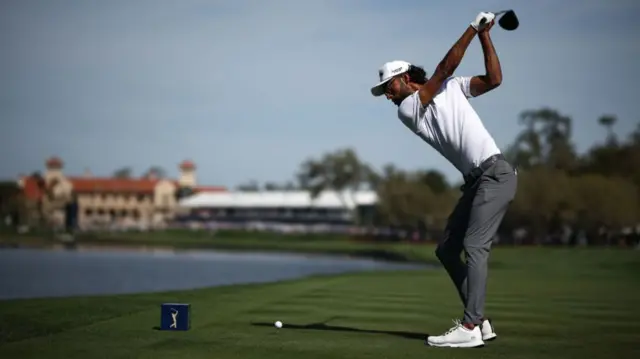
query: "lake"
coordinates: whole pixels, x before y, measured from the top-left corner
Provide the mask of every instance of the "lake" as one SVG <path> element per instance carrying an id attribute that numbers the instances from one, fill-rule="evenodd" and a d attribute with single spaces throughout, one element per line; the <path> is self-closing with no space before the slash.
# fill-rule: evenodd
<path id="1" fill-rule="evenodd" d="M 190 251 L 77 248 L 72 250 L 56 249 L 0 249 L 0 299 L 5 299 L 120 294 L 174 290 L 182 290 L 225 285 L 267 282 L 297 278 L 320 274 L 333 274 L 362 271 L 420 269 L 424 265 L 385 262 L 373 260 L 313 255 L 269 253 L 246 253 L 215 251 Z"/>

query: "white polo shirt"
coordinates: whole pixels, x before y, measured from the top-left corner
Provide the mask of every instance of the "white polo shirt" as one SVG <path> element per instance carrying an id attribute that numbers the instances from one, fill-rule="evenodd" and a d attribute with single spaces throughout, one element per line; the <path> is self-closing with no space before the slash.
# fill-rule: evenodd
<path id="1" fill-rule="evenodd" d="M 423 107 L 417 91 L 403 100 L 398 109 L 398 117 L 409 129 L 435 149 L 454 165 L 464 176 L 472 169 L 494 154 L 501 153 L 493 138 L 486 129 L 478 115 L 467 99 L 472 97 L 470 90 L 470 77 L 450 77 L 444 83 L 430 103 Z"/>

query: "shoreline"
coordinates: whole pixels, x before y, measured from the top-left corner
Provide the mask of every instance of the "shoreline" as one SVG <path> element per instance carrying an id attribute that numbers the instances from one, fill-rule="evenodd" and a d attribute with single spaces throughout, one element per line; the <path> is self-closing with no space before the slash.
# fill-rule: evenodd
<path id="1" fill-rule="evenodd" d="M 306 246 L 304 242 L 292 241 L 273 242 L 266 240 L 261 243 L 251 242 L 249 246 L 244 239 L 225 239 L 199 243 L 175 240 L 168 243 L 158 240 L 147 240 L 116 238 L 83 238 L 73 241 L 68 241 L 48 239 L 43 236 L 23 235 L 17 235 L 12 240 L 3 235 L 0 235 L 0 250 L 5 248 L 71 250 L 99 250 L 148 252 L 159 251 L 173 252 L 196 251 L 222 251 L 232 253 L 273 253 L 312 256 L 328 256 L 338 258 L 366 259 L 379 262 L 426 265 L 432 267 L 440 264 L 430 258 L 425 258 L 421 256 L 410 256 L 394 248 L 392 243 L 343 242 L 332 240 L 326 240 L 321 247 Z M 408 244 L 418 249 L 430 244 Z M 349 244 L 348 248 L 343 247 L 345 243 Z"/>
<path id="2" fill-rule="evenodd" d="M 86 297 L 91 296 L 113 296 L 185 291 L 252 284 L 267 284 L 319 276 L 333 276 L 350 273 L 419 270 L 430 270 L 429 266 L 403 263 L 387 263 L 365 258 L 353 258 L 330 256 L 319 254 L 251 252 L 230 252 L 215 250 L 160 250 L 152 248 L 114 248 L 110 246 L 80 245 L 76 248 L 69 249 L 55 245 L 45 249 L 32 249 L 20 248 L 0 250 L 0 271 L 4 276 L 0 282 L 5 289 L 0 296 L 0 303 L 9 300 L 17 300 Z M 17 279 L 9 274 L 17 267 L 31 268 Z"/>

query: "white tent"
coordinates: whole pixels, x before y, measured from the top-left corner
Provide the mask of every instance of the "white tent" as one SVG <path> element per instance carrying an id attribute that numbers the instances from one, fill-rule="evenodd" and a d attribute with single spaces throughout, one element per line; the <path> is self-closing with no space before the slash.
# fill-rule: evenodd
<path id="1" fill-rule="evenodd" d="M 249 192 L 236 191 L 238 192 L 223 192 L 199 193 L 189 197 L 185 198 L 179 202 L 179 206 L 185 208 L 274 208 L 278 207 L 285 208 L 324 208 L 328 209 L 333 208 L 337 209 L 346 207 L 353 210 L 356 206 L 369 205 L 374 205 L 377 201 L 377 194 L 372 191 L 346 192 L 341 194 L 333 191 L 326 191 L 321 193 L 313 200 L 308 192 L 304 191 L 271 191 Z"/>

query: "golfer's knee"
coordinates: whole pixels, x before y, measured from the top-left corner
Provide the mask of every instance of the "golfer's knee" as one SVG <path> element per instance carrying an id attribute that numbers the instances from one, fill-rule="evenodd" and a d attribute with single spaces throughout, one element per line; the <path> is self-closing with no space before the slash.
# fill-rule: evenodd
<path id="1" fill-rule="evenodd" d="M 488 258 L 489 254 L 489 248 L 482 246 L 468 245 L 464 247 L 465 256 L 469 262 L 482 263 L 486 262 Z"/>
<path id="2" fill-rule="evenodd" d="M 450 247 L 442 245 L 440 245 L 436 248 L 435 253 L 436 257 L 443 263 L 449 262 L 456 258 L 456 256 L 458 256 L 458 258 L 460 254 L 459 252 L 456 254 L 454 250 Z"/>

